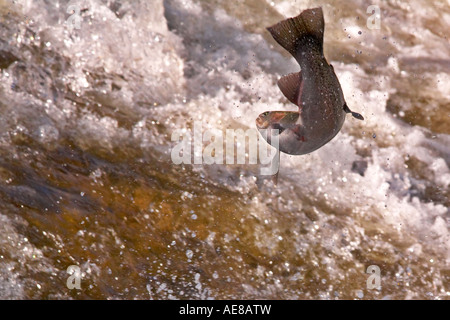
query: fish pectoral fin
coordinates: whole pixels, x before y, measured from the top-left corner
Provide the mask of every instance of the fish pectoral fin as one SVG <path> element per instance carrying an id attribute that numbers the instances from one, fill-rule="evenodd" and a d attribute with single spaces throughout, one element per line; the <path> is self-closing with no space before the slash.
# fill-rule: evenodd
<path id="1" fill-rule="evenodd" d="M 278 184 L 278 177 L 279 173 L 278 170 L 276 174 L 275 172 L 275 174 L 271 176 L 272 184 L 273 182 L 274 186 L 277 186 Z"/>
<path id="2" fill-rule="evenodd" d="M 272 184 L 273 182 L 274 186 L 277 186 L 278 182 L 279 169 L 280 159 L 280 152 L 281 151 L 277 150 L 277 156 L 276 154 L 277 160 L 277 172 L 271 176 Z"/>
<path id="3" fill-rule="evenodd" d="M 302 77 L 301 72 L 297 72 L 299 73 L 294 73 L 284 76 L 278 80 L 277 84 L 280 89 L 285 97 L 292 103 L 296 105 L 300 104 L 298 100 L 299 97 L 299 93 L 302 81 Z"/>
<path id="4" fill-rule="evenodd" d="M 296 139 L 303 142 L 306 141 L 305 135 L 304 128 L 302 125 L 298 125 L 298 124 L 290 128 L 290 132 L 291 130 L 295 135 L 298 138 Z"/>
<path id="5" fill-rule="evenodd" d="M 344 104 L 344 108 L 343 106 L 345 112 L 347 113 L 351 113 L 353 117 L 360 120 L 364 120 L 364 118 L 361 114 L 351 111 L 347 105 L 348 104 Z"/>

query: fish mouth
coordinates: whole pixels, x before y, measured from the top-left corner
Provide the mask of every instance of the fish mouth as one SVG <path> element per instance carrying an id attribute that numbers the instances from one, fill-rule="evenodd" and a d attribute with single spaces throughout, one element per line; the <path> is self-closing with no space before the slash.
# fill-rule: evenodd
<path id="1" fill-rule="evenodd" d="M 264 118 L 263 115 L 260 115 L 256 120 L 256 125 L 258 129 L 267 129 L 269 126 L 269 121 Z"/>

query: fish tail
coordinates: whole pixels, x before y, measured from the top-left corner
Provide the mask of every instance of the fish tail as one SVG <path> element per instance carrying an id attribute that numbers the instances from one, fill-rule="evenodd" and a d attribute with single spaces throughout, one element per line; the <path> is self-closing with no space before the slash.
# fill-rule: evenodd
<path id="1" fill-rule="evenodd" d="M 321 7 L 309 9 L 304 11 L 296 17 L 284 20 L 268 28 L 267 29 L 278 43 L 296 58 L 301 57 L 302 52 L 313 50 L 323 55 L 323 46 L 324 24 L 323 12 Z"/>

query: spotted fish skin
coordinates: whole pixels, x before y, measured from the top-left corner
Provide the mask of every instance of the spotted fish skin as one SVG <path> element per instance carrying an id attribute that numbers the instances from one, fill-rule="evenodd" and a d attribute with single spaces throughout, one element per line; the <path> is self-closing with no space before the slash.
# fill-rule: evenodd
<path id="1" fill-rule="evenodd" d="M 290 74 L 281 78 L 278 82 L 278 86 L 287 99 L 299 107 L 299 112 L 291 112 L 275 111 L 262 113 L 256 120 L 257 127 L 260 132 L 264 129 L 279 129 L 279 150 L 287 154 L 298 155 L 306 154 L 314 151 L 321 147 L 335 137 L 342 127 L 347 113 L 351 113 L 356 118 L 363 120 L 361 115 L 350 110 L 345 101 L 341 86 L 332 66 L 327 61 L 323 53 L 324 20 L 322 8 L 307 9 L 296 17 L 284 20 L 271 27 L 267 28 L 275 40 L 295 58 L 301 67 L 301 72 Z M 262 135 L 270 143 L 272 137 Z"/>

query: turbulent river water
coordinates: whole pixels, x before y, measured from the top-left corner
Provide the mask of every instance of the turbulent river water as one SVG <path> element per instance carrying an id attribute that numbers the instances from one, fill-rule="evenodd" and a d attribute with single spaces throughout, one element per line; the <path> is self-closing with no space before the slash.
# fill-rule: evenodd
<path id="1" fill-rule="evenodd" d="M 0 0 L 0 299 L 450 299 L 450 191 L 450 2 L 446 0 L 423 1 L 377 0 L 296 1 L 292 0 L 159 0 L 143 1 L 97 0 L 64 1 L 24 0 Z M 195 122 L 217 133 L 231 129 L 254 130 L 256 116 L 269 110 L 295 110 L 277 88 L 276 81 L 283 75 L 298 71 L 298 65 L 272 38 L 265 27 L 319 5 L 325 14 L 325 54 L 340 80 L 348 106 L 365 117 L 363 122 L 348 116 L 341 131 L 329 144 L 304 157 L 282 154 L 278 185 L 260 174 L 259 164 L 176 164 L 170 154 L 178 141 L 172 141 L 173 132 L 192 133 Z M 379 16 L 369 9 L 370 4 L 379 8 Z"/>

